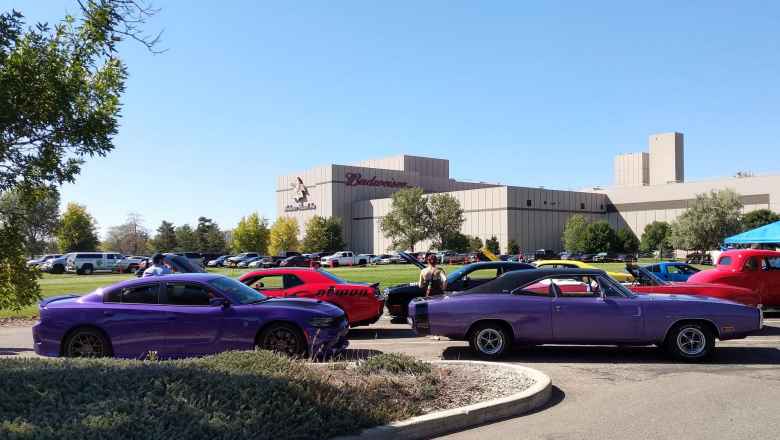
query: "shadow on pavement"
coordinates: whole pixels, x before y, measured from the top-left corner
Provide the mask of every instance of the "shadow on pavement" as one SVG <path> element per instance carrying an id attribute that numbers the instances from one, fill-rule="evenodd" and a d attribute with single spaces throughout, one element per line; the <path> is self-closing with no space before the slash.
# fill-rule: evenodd
<path id="1" fill-rule="evenodd" d="M 25 352 L 32 352 L 33 350 L 29 348 L 0 348 L 0 356 L 11 356 L 19 354 Z"/>
<path id="2" fill-rule="evenodd" d="M 413 338 L 418 337 L 411 328 L 392 329 L 388 328 L 352 328 L 346 337 L 351 340 L 389 339 L 394 338 Z"/>
<path id="3" fill-rule="evenodd" d="M 769 326 L 765 325 L 763 329 L 760 331 L 754 334 L 753 336 L 773 336 L 780 335 L 780 327 L 773 326 Z"/>
<path id="4" fill-rule="evenodd" d="M 577 346 L 554 346 L 550 345 L 518 349 L 514 350 L 505 356 L 500 361 L 530 363 L 555 363 L 559 362 L 590 363 L 605 363 L 678 364 L 682 363 L 671 358 L 658 348 L 652 347 Z M 768 347 L 718 347 L 713 357 L 703 364 L 716 365 L 780 365 L 780 349 Z M 468 347 L 447 347 L 443 353 L 441 358 L 451 360 L 462 360 L 481 359 L 472 353 Z"/>

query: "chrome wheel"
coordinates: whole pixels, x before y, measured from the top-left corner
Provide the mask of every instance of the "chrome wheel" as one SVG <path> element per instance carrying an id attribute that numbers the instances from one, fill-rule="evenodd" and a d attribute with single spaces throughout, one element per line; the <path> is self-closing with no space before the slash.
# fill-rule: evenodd
<path id="1" fill-rule="evenodd" d="M 676 341 L 678 349 L 687 356 L 699 356 L 706 348 L 707 342 L 706 337 L 702 331 L 695 327 L 684 327 L 677 335 Z"/>
<path id="2" fill-rule="evenodd" d="M 302 345 L 299 336 L 295 330 L 288 326 L 276 326 L 266 331 L 261 348 L 290 356 L 296 356 L 302 354 Z"/>
<path id="3" fill-rule="evenodd" d="M 487 355 L 494 355 L 502 351 L 505 342 L 503 334 L 498 330 L 491 328 L 486 328 L 479 331 L 476 336 L 476 344 L 479 351 Z"/>
<path id="4" fill-rule="evenodd" d="M 66 354 L 69 357 L 102 357 L 107 355 L 107 352 L 105 344 L 102 338 L 98 335 L 91 332 L 79 332 L 72 336 L 69 341 Z"/>

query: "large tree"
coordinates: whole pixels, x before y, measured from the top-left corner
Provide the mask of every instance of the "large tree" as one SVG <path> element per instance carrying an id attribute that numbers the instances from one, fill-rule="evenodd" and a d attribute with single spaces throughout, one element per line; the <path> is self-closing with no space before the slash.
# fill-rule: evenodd
<path id="1" fill-rule="evenodd" d="M 270 237 L 269 252 L 273 255 L 278 255 L 286 251 L 296 251 L 299 246 L 298 238 L 299 232 L 299 227 L 296 219 L 288 217 L 279 217 L 272 226 L 270 232 Z"/>
<path id="2" fill-rule="evenodd" d="M 117 251 L 126 255 L 136 255 L 148 253 L 150 245 L 149 236 L 149 231 L 144 227 L 142 215 L 136 213 L 128 213 L 125 223 L 115 226 L 109 228 L 105 239 L 102 244 L 102 248 L 107 251 Z"/>
<path id="3" fill-rule="evenodd" d="M 427 220 L 427 236 L 431 239 L 433 247 L 440 250 L 447 249 L 446 244 L 454 235 L 459 234 L 462 226 L 465 221 L 464 212 L 456 198 L 449 194 L 434 194 L 429 197 L 427 201 L 428 206 L 427 213 L 429 216 Z"/>
<path id="4" fill-rule="evenodd" d="M 500 244 L 496 236 L 494 235 L 485 241 L 485 248 L 489 251 L 494 254 L 500 254 Z"/>
<path id="5" fill-rule="evenodd" d="M 726 237 L 738 233 L 741 229 L 741 214 L 742 204 L 737 193 L 729 189 L 696 195 L 696 199 L 688 208 L 672 225 L 672 234 L 671 238 L 672 244 L 676 249 L 695 250 L 705 252 L 713 249 L 717 249 Z"/>
<path id="6" fill-rule="evenodd" d="M 585 251 L 592 253 L 606 252 L 615 249 L 616 237 L 614 229 L 605 221 L 597 221 L 592 223 L 588 224 L 585 237 Z"/>
<path id="7" fill-rule="evenodd" d="M 582 252 L 586 251 L 586 240 L 588 224 L 587 219 L 582 215 L 576 214 L 569 217 L 565 225 L 562 239 L 565 250 L 572 252 Z"/>
<path id="8" fill-rule="evenodd" d="M 621 228 L 616 231 L 615 251 L 618 252 L 633 254 L 639 251 L 640 244 L 639 240 L 630 228 Z"/>
<path id="9" fill-rule="evenodd" d="M 85 251 L 95 251 L 99 244 L 96 221 L 87 211 L 85 206 L 72 202 L 68 204 L 62 216 L 61 225 L 57 233 L 58 244 L 62 252 Z"/>
<path id="10" fill-rule="evenodd" d="M 391 240 L 392 248 L 399 250 L 414 250 L 415 245 L 429 237 L 429 230 L 428 219 L 430 219 L 429 207 L 421 188 L 405 188 L 395 192 L 392 196 L 391 208 L 389 213 L 383 217 L 380 223 L 380 227 L 385 236 Z"/>
<path id="11" fill-rule="evenodd" d="M 91 0 L 77 2 L 81 7 L 81 18 L 67 17 L 53 28 L 45 24 L 26 26 L 22 13 L 15 11 L 0 13 L 0 194 L 10 190 L 22 192 L 28 199 L 42 189 L 52 190 L 62 183 L 75 181 L 85 158 L 105 155 L 114 148 L 113 139 L 117 132 L 120 103 L 127 71 L 118 54 L 118 44 L 125 38 L 136 39 L 152 49 L 157 39 L 145 39 L 142 35 L 144 22 L 154 11 L 134 0 Z M 0 263 L 3 284 L 0 288 L 0 307 L 20 307 L 33 303 L 39 296 L 35 275 L 24 263 L 27 218 L 23 215 L 13 213 L 0 220 Z"/>
<path id="12" fill-rule="evenodd" d="M 508 254 L 515 255 L 519 254 L 520 252 L 520 247 L 516 240 L 512 239 L 511 238 L 508 242 L 507 248 Z"/>
<path id="13" fill-rule="evenodd" d="M 745 231 L 751 230 L 775 222 L 780 221 L 780 215 L 768 209 L 758 209 L 743 215 L 742 220 L 742 230 Z"/>
<path id="14" fill-rule="evenodd" d="M 303 252 L 320 252 L 333 253 L 344 249 L 345 245 L 343 238 L 341 221 L 335 217 L 326 218 L 319 216 L 313 216 L 306 224 L 303 242 Z"/>
<path id="15" fill-rule="evenodd" d="M 24 250 L 29 255 L 36 255 L 44 253 L 49 249 L 49 243 L 53 237 L 59 225 L 60 198 L 57 190 L 44 187 L 40 187 L 35 190 L 27 191 L 16 189 L 4 192 L 0 197 L 0 221 L 13 222 L 19 227 L 24 237 Z"/>
<path id="16" fill-rule="evenodd" d="M 267 253 L 268 249 L 269 236 L 268 223 L 266 219 L 262 218 L 256 212 L 241 218 L 237 226 L 233 231 L 231 246 L 232 251 L 237 253 L 246 252 L 255 252 L 263 254 Z"/>
<path id="17" fill-rule="evenodd" d="M 195 230 L 196 241 L 198 250 L 203 252 L 218 253 L 224 253 L 227 247 L 224 235 L 217 224 L 211 219 L 204 217 L 198 217 L 198 224 Z"/>
<path id="18" fill-rule="evenodd" d="M 183 252 L 190 251 L 190 252 L 198 250 L 198 242 L 195 233 L 189 224 L 185 224 L 175 228 L 175 234 L 177 245 L 176 250 Z"/>
<path id="19" fill-rule="evenodd" d="M 443 245 L 442 249 L 451 250 L 455 252 L 461 253 L 470 252 L 470 241 L 469 237 L 462 233 L 458 232 L 457 233 L 448 235 Z"/>
<path id="20" fill-rule="evenodd" d="M 646 225 L 643 232 L 640 243 L 640 249 L 644 252 L 660 251 L 662 256 L 665 249 L 666 250 L 671 249 L 671 227 L 668 222 L 660 221 L 655 221 Z"/>
<path id="21" fill-rule="evenodd" d="M 152 241 L 152 248 L 158 252 L 173 252 L 178 246 L 178 244 L 175 229 L 173 223 L 163 220 L 160 225 L 156 230 L 157 234 Z"/>

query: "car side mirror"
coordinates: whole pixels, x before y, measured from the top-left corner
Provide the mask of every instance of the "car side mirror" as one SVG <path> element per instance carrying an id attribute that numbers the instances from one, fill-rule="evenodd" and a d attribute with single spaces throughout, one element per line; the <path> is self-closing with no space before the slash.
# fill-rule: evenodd
<path id="1" fill-rule="evenodd" d="M 220 307 L 227 308 L 230 306 L 230 302 L 228 299 L 219 297 L 220 298 L 211 298 L 209 301 L 209 305 L 213 307 Z"/>

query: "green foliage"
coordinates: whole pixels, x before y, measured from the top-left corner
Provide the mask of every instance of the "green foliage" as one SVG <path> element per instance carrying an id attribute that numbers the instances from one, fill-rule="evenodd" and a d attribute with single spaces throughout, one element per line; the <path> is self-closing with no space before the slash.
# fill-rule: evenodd
<path id="1" fill-rule="evenodd" d="M 249 352 L 230 352 L 204 358 L 169 361 L 94 359 L 55 360 L 28 358 L 0 359 L 0 388 L 4 393 L 0 403 L 0 437 L 28 440 L 132 438 L 143 439 L 177 438 L 193 440 L 248 439 L 317 439 L 357 433 L 362 429 L 421 414 L 434 395 L 427 391 L 434 375 L 363 375 L 354 369 L 336 370 L 315 367 L 263 351 Z"/>
<path id="2" fill-rule="evenodd" d="M 176 251 L 196 251 L 198 247 L 197 237 L 196 237 L 195 233 L 189 224 L 185 224 L 175 228 L 175 234 L 177 245 Z"/>
<path id="3" fill-rule="evenodd" d="M 705 251 L 717 249 L 726 237 L 741 232 L 741 214 L 742 204 L 737 193 L 732 190 L 728 189 L 697 195 L 696 199 L 689 207 L 671 226 L 672 230 L 671 241 L 673 246 L 678 249 Z"/>
<path id="4" fill-rule="evenodd" d="M 232 251 L 236 253 L 249 252 L 257 252 L 261 254 L 266 254 L 268 250 L 269 234 L 268 223 L 266 219 L 262 218 L 255 212 L 246 217 L 242 217 L 237 226 L 233 231 L 231 246 Z"/>
<path id="5" fill-rule="evenodd" d="M 273 255 L 278 255 L 283 252 L 288 251 L 294 251 L 298 249 L 299 245 L 298 237 L 299 233 L 299 227 L 296 219 L 288 217 L 279 217 L 276 222 L 272 225 L 270 232 L 270 237 L 269 252 Z"/>
<path id="6" fill-rule="evenodd" d="M 520 253 L 520 247 L 519 245 L 514 239 L 510 239 L 507 246 L 508 252 L 508 254 L 512 255 L 516 255 Z"/>
<path id="7" fill-rule="evenodd" d="M 592 253 L 606 252 L 615 249 L 616 237 L 615 232 L 608 222 L 604 221 L 597 221 L 592 223 L 588 224 L 585 236 L 585 251 Z"/>
<path id="8" fill-rule="evenodd" d="M 453 234 L 449 234 L 446 239 L 442 245 L 442 249 L 451 250 L 460 253 L 464 253 L 469 252 L 470 248 L 470 244 L 469 237 L 459 232 Z"/>
<path id="9" fill-rule="evenodd" d="M 742 216 L 742 231 L 746 231 L 761 227 L 775 222 L 780 221 L 780 215 L 768 209 L 759 209 L 750 212 Z"/>
<path id="10" fill-rule="evenodd" d="M 584 216 L 579 214 L 576 214 L 569 217 L 565 225 L 562 239 L 565 250 L 572 252 L 585 252 L 587 248 L 587 236 L 588 222 Z"/>
<path id="11" fill-rule="evenodd" d="M 58 242 L 60 249 L 63 253 L 75 251 L 96 251 L 99 243 L 96 223 L 94 219 L 86 210 L 85 206 L 70 202 L 62 216 L 61 225 L 57 233 Z"/>
<path id="12" fill-rule="evenodd" d="M 428 208 L 426 213 L 430 216 L 427 220 L 427 238 L 431 239 L 433 247 L 440 250 L 449 249 L 445 244 L 458 234 L 465 220 L 463 214 L 463 210 L 456 198 L 449 194 L 435 194 L 428 197 L 427 202 Z"/>
<path id="13" fill-rule="evenodd" d="M 498 240 L 496 236 L 491 236 L 490 238 L 485 241 L 485 245 L 486 249 L 496 255 L 500 254 L 500 245 Z"/>
<path id="14" fill-rule="evenodd" d="M 484 247 L 482 240 L 478 237 L 473 237 L 469 238 L 469 252 L 475 252 L 480 250 Z"/>
<path id="15" fill-rule="evenodd" d="M 405 354 L 395 353 L 385 353 L 379 355 L 373 356 L 363 361 L 358 363 L 358 371 L 364 374 L 376 374 L 387 373 L 394 374 L 423 375 L 431 373 L 431 364 L 418 360 L 411 356 Z"/>
<path id="16" fill-rule="evenodd" d="M 331 217 L 327 219 L 320 216 L 313 216 L 306 224 L 305 233 L 303 243 L 303 251 L 308 253 L 321 252 L 333 253 L 344 249 L 345 245 L 342 235 L 342 225 L 340 219 L 336 217 Z"/>
<path id="17" fill-rule="evenodd" d="M 125 255 L 139 255 L 146 254 L 150 251 L 149 235 L 148 231 L 143 225 L 143 218 L 138 213 L 130 213 L 127 217 L 126 222 L 120 225 L 109 228 L 106 238 L 103 242 L 101 247 L 106 251 L 117 251 Z"/>
<path id="18" fill-rule="evenodd" d="M 393 249 L 414 251 L 415 245 L 429 237 L 429 222 L 430 216 L 429 207 L 421 188 L 404 188 L 392 194 L 392 203 L 390 212 L 381 219 L 380 227 L 385 236 L 391 240 Z"/>
<path id="19" fill-rule="evenodd" d="M 198 217 L 198 224 L 194 232 L 197 245 L 196 247 L 198 251 L 202 252 L 219 253 L 225 253 L 227 246 L 224 235 L 217 224 L 211 219 L 204 217 Z"/>
<path id="20" fill-rule="evenodd" d="M 59 209 L 60 197 L 57 189 L 45 188 L 30 188 L 24 187 L 7 191 L 0 195 L 0 221 L 13 222 L 20 227 L 26 254 L 31 256 L 46 253 L 48 246 L 48 242 L 53 236 L 59 226 Z"/>
<path id="21" fill-rule="evenodd" d="M 39 271 L 27 267 L 26 250 L 24 246 L 25 237 L 18 226 L 21 222 L 13 221 L 15 216 L 11 214 L 8 218 L 0 222 L 0 309 L 19 310 L 23 307 L 33 304 L 41 298 L 41 292 L 37 280 L 40 276 Z"/>
<path id="22" fill-rule="evenodd" d="M 638 252 L 640 245 L 639 239 L 636 236 L 629 228 L 621 228 L 616 231 L 615 251 L 618 252 L 633 254 Z"/>
<path id="23" fill-rule="evenodd" d="M 164 220 L 163 220 L 157 230 L 157 234 L 152 241 L 151 245 L 153 249 L 158 252 L 171 252 L 177 249 L 178 245 L 175 228 L 173 224 Z"/>
<path id="24" fill-rule="evenodd" d="M 671 249 L 671 227 L 668 222 L 660 221 L 655 221 L 645 226 L 640 243 L 640 249 L 644 252 L 660 251 L 663 252 L 664 250 Z"/>

